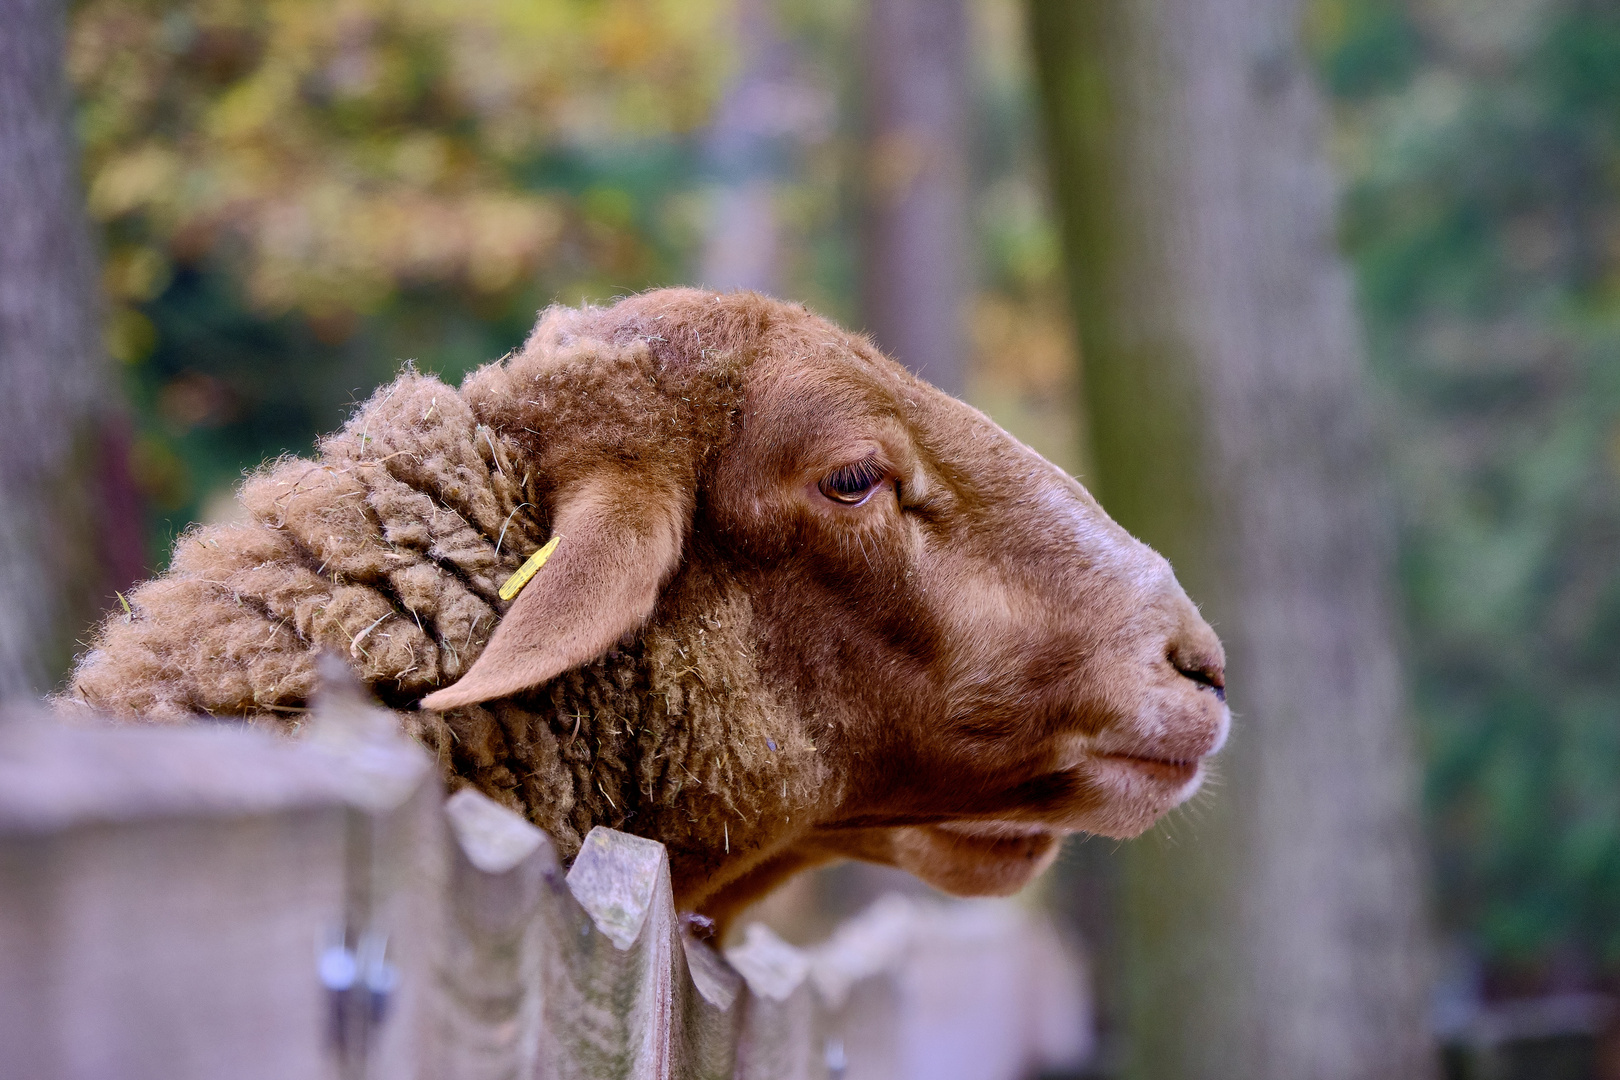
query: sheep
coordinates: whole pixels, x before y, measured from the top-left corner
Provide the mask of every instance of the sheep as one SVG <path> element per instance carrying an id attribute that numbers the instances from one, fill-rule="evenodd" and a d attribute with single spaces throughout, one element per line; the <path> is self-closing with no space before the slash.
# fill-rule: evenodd
<path id="1" fill-rule="evenodd" d="M 247 480 L 239 493 L 249 521 L 197 527 L 177 540 L 171 566 L 102 623 L 62 699 L 128 720 L 165 724 L 207 716 L 295 731 L 314 687 L 317 653 L 338 652 L 407 731 L 437 755 L 452 785 L 469 784 L 529 816 L 569 859 L 595 824 L 647 835 L 667 845 L 678 906 L 723 922 L 795 871 L 846 856 L 898 866 L 953 894 L 1009 894 L 1041 871 L 1072 831 L 1131 837 L 1194 793 L 1228 729 L 1222 647 L 1161 557 L 1116 525 L 1081 485 L 974 411 L 806 308 L 753 294 L 667 288 L 596 307 L 548 309 L 520 351 L 471 373 L 458 389 L 407 368 L 306 459 L 280 459 Z M 551 558 L 508 602 L 501 587 L 551 539 Z"/>

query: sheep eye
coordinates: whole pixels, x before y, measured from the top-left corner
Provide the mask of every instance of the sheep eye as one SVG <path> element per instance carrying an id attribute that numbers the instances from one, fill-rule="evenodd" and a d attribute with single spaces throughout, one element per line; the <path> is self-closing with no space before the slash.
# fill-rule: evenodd
<path id="1" fill-rule="evenodd" d="M 886 473 L 873 457 L 836 470 L 820 481 L 819 488 L 823 495 L 836 502 L 851 505 L 863 502 L 873 490 L 885 479 Z"/>

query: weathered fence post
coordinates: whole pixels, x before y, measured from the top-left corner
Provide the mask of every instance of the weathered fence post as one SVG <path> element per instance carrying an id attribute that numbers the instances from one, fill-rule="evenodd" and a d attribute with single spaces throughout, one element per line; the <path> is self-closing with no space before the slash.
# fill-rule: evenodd
<path id="1" fill-rule="evenodd" d="M 387 1024 L 386 1013 L 410 1009 L 426 965 L 413 924 L 432 919 L 401 880 L 418 872 L 376 860 L 432 858 L 439 844 L 421 835 L 438 815 L 438 798 L 426 756 L 402 738 L 379 744 L 366 734 L 329 728 L 326 749 L 225 725 L 178 728 L 63 726 L 35 707 L 12 708 L 0 722 L 0 1078 L 144 1080 L 338 1078 L 357 1061 L 375 1060 L 377 1075 L 408 1077 L 428 1053 L 418 1034 Z M 330 1052 L 330 1041 L 348 1034 L 367 1048 L 345 1055 Z M 353 881 L 357 845 L 370 852 L 364 883 Z M 359 914 L 369 934 L 348 932 Z"/>
<path id="2" fill-rule="evenodd" d="M 547 1037 L 540 1053 L 544 1080 L 641 1080 L 662 1080 L 672 1075 L 668 1054 L 673 996 L 669 942 L 674 928 L 658 924 L 672 917 L 672 903 L 657 903 L 666 858 L 659 844 L 593 829 L 562 886 L 542 909 L 548 920 L 550 946 L 544 967 L 542 992 Z"/>
<path id="3" fill-rule="evenodd" d="M 687 1080 L 732 1080 L 735 1071 L 740 1027 L 740 1004 L 744 986 L 743 980 L 712 947 L 684 932 L 680 938 L 681 946 L 676 984 L 681 990 L 681 1026 L 682 1060 L 677 1063 L 676 1075 Z"/>
<path id="4" fill-rule="evenodd" d="M 455 841 L 449 880 L 440 1026 L 445 1038 L 445 1076 L 454 1080 L 531 1080 L 537 1067 L 541 1035 L 540 961 L 541 952 L 539 904 L 546 898 L 548 880 L 561 881 L 561 869 L 546 835 L 522 817 L 469 788 L 449 798 L 445 808 Z"/>
<path id="5" fill-rule="evenodd" d="M 843 1065 L 845 1080 L 1013 1080 L 1049 1068 L 1078 1066 L 1091 1051 L 1089 1007 L 1083 975 L 1045 920 L 1004 901 L 973 901 L 937 906 L 890 895 L 838 930 L 826 944 L 810 951 L 811 977 L 828 1009 L 828 1055 Z"/>
<path id="6" fill-rule="evenodd" d="M 898 1047 L 901 1006 L 898 982 L 895 976 L 910 940 L 906 928 L 911 906 L 893 896 L 876 904 L 837 931 L 831 939 L 812 952 L 811 978 L 827 1013 L 827 1038 L 825 1055 L 829 1070 L 843 1080 L 900 1080 L 904 1075 Z"/>
<path id="7" fill-rule="evenodd" d="M 907 921 L 911 944 L 896 974 L 902 1003 L 898 1042 L 906 1076 L 936 1080 L 1019 1080 L 1044 1068 L 1077 1065 L 1090 1051 L 1089 1031 L 1082 1021 L 1089 1011 L 1082 987 L 1050 927 L 1032 913 L 1004 903 L 981 901 L 914 911 Z M 973 1017 L 971 1026 L 959 1022 L 964 1015 Z"/>
<path id="8" fill-rule="evenodd" d="M 784 942 L 762 924 L 747 927 L 742 945 L 725 951 L 728 960 L 746 982 L 749 992 L 743 1007 L 742 1028 L 738 1043 L 736 1080 L 827 1080 L 827 1050 L 821 1005 L 809 980 L 811 962 L 804 952 Z"/>
<path id="9" fill-rule="evenodd" d="M 598 827 L 590 832 L 565 881 L 577 905 L 560 902 L 546 904 L 555 950 L 548 958 L 544 986 L 547 1039 L 542 1053 L 543 1077 L 642 1080 L 703 1076 L 730 1077 L 734 1039 L 722 1030 L 732 1021 L 729 1007 L 736 994 L 718 965 L 699 964 L 711 1001 L 691 979 L 670 886 L 667 853 L 659 843 Z"/>
<path id="10" fill-rule="evenodd" d="M 81 731 L 59 727 L 44 716 L 14 717 L 0 729 L 0 1022 L 0 1076 L 12 1080 L 118 1077 L 187 1080 L 226 1075 L 244 1078 L 335 1077 L 334 1063 L 320 1052 L 327 1005 L 315 977 L 316 945 L 343 908 L 344 801 L 333 776 L 305 765 L 268 737 L 237 731 Z"/>
<path id="11" fill-rule="evenodd" d="M 339 781 L 347 806 L 344 824 L 343 908 L 340 917 L 329 926 L 317 966 L 328 1000 L 327 1048 L 337 1057 L 341 1080 L 410 1080 L 438 1076 L 444 1050 L 437 1026 L 426 1022 L 435 1003 L 433 981 L 441 966 L 445 856 L 448 848 L 442 791 L 435 768 L 421 748 L 400 734 L 394 715 L 374 705 L 343 660 L 329 654 L 319 661 L 322 680 L 305 746 L 311 763 L 323 760 Z"/>
<path id="12" fill-rule="evenodd" d="M 519 815 L 468 789 L 443 802 L 430 760 L 341 671 L 331 671 L 305 738 L 291 740 L 217 723 L 189 727 L 65 726 L 32 709 L 0 716 L 0 1080 L 236 1080 L 858 1080 L 1007 1080 L 1071 1054 L 1081 1010 L 1071 970 L 1035 920 L 1011 907 L 928 906 L 890 898 L 842 928 L 825 947 L 800 951 L 756 925 L 726 957 L 681 931 L 662 844 L 606 829 L 593 829 L 565 878 L 547 838 Z"/>

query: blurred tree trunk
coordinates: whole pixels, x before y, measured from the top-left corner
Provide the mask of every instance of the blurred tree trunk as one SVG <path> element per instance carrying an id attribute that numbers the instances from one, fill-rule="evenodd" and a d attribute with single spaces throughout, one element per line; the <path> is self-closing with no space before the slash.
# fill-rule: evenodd
<path id="1" fill-rule="evenodd" d="M 864 194 L 861 281 L 863 318 L 880 346 L 905 365 L 954 395 L 965 389 L 965 319 L 968 290 L 967 251 L 969 229 L 967 135 L 969 82 L 966 9 L 963 0 L 870 0 L 866 30 L 863 85 L 865 101 Z"/>
<path id="2" fill-rule="evenodd" d="M 737 0 L 732 11 L 737 35 L 739 73 L 721 99 L 707 137 L 706 155 L 717 182 L 711 196 L 711 224 L 706 240 L 700 277 L 705 285 L 720 290 L 751 289 L 772 294 L 780 290 L 780 238 L 775 205 L 777 178 L 788 150 L 781 113 L 792 61 L 790 48 L 779 33 L 772 0 Z"/>
<path id="3" fill-rule="evenodd" d="M 1334 249 L 1334 190 L 1324 156 L 1326 116 L 1298 46 L 1298 0 L 1030 0 L 1031 28 L 1082 349 L 1100 498 L 1121 523 L 1165 553 L 1226 641 L 1236 726 L 1211 794 L 1149 837 L 1126 846 L 1119 909 L 1127 1076 L 1171 1080 L 1409 1080 L 1434 1074 L 1426 1004 L 1426 940 L 1413 752 L 1405 721 L 1389 591 L 1392 549 L 1349 282 Z"/>
<path id="4" fill-rule="evenodd" d="M 63 64 L 66 5 L 55 0 L 0 0 L 0 212 L 0 697 L 45 691 L 63 674 L 76 638 L 121 581 L 112 579 L 140 566 L 139 533 L 127 519 L 134 513 L 123 468 L 124 430 L 113 407 L 96 303 L 96 265 L 84 214 Z M 122 518 L 109 521 L 104 507 L 121 506 Z"/>

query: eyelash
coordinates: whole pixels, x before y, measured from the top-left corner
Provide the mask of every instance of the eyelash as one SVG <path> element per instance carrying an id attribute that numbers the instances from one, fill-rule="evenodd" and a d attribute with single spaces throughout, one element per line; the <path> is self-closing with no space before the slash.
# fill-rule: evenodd
<path id="1" fill-rule="evenodd" d="M 886 470 L 878 464 L 875 456 L 836 470 L 821 481 L 819 486 L 822 494 L 833 501 L 848 505 L 861 503 L 886 477 Z"/>

